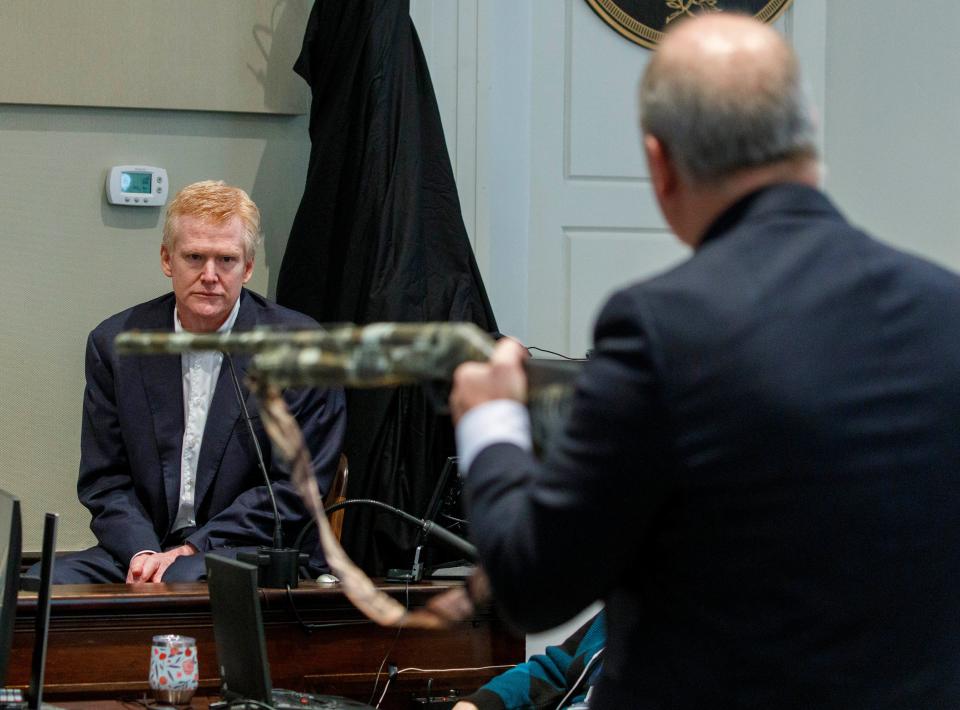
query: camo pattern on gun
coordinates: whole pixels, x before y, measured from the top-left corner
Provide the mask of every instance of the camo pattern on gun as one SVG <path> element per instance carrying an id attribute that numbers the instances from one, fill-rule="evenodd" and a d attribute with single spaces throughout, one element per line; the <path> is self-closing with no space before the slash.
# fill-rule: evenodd
<path id="1" fill-rule="evenodd" d="M 470 360 L 485 361 L 493 350 L 493 339 L 472 323 L 379 323 L 360 327 L 348 325 L 313 330 L 281 331 L 262 329 L 239 333 L 219 334 L 167 333 L 136 331 L 121 333 L 115 341 L 119 354 L 154 354 L 204 350 L 219 350 L 232 353 L 253 355 L 253 366 L 257 373 L 279 387 L 317 385 L 369 388 L 410 384 L 431 380 L 449 380 L 458 364 Z"/>

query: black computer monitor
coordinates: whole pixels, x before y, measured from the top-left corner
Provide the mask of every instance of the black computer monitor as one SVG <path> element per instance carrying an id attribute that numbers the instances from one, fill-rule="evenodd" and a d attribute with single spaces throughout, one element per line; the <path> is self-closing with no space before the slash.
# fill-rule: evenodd
<path id="1" fill-rule="evenodd" d="M 56 540 L 59 515 L 47 513 L 44 520 L 43 543 L 41 561 L 41 574 L 36 611 L 34 641 L 30 681 L 26 697 L 28 710 L 38 710 L 47 706 L 42 701 L 51 601 L 51 592 L 52 578 L 56 548 Z"/>
<path id="2" fill-rule="evenodd" d="M 458 474 L 458 457 L 452 456 L 447 458 L 439 476 L 430 501 L 423 515 L 424 520 L 432 522 L 454 534 L 465 539 L 469 537 L 469 527 L 462 498 L 463 483 Z M 461 566 L 464 562 L 462 553 L 443 545 L 432 545 L 426 548 L 423 560 L 426 570 L 436 570 L 453 564 Z M 423 542 L 422 536 L 417 542 Z"/>
<path id="3" fill-rule="evenodd" d="M 374 710 L 370 705 L 338 696 L 315 695 L 273 688 L 268 664 L 257 582 L 258 571 L 256 566 L 215 554 L 207 554 L 205 559 L 222 695 L 234 708 L 269 707 L 282 710 Z"/>
<path id="4" fill-rule="evenodd" d="M 251 700 L 272 706 L 272 687 L 267 657 L 257 585 L 257 566 L 209 553 L 205 559 L 217 655 L 221 681 L 221 694 L 229 701 L 243 699 Z"/>
<path id="5" fill-rule="evenodd" d="M 13 637 L 19 582 L 19 571 L 21 559 L 22 539 L 22 530 L 20 504 L 19 499 L 6 491 L 0 490 L 0 687 L 5 687 Z"/>

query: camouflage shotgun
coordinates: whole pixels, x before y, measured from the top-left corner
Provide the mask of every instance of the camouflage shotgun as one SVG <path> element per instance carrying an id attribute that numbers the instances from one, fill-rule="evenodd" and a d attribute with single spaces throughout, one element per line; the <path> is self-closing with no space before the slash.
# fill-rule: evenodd
<path id="1" fill-rule="evenodd" d="M 116 348 L 121 355 L 177 354 L 189 351 L 215 350 L 252 356 L 247 382 L 260 403 L 261 416 L 269 438 L 291 465 L 291 478 L 320 530 L 320 541 L 332 573 L 340 578 L 345 595 L 367 616 L 381 625 L 436 628 L 472 614 L 473 600 L 486 595 L 485 575 L 477 574 L 468 583 L 469 590 L 456 590 L 436 599 L 429 609 L 410 612 L 382 591 L 349 559 L 329 527 L 303 435 L 280 394 L 281 387 L 294 386 L 384 387 L 451 380 L 457 366 L 466 361 L 487 361 L 495 343 L 489 335 L 470 323 L 381 323 L 364 326 L 345 325 L 298 331 L 257 330 L 226 334 L 204 334 L 130 331 L 117 335 Z M 579 363 L 530 360 L 526 365 L 529 383 L 528 396 L 534 440 L 542 449 L 564 419 Z"/>

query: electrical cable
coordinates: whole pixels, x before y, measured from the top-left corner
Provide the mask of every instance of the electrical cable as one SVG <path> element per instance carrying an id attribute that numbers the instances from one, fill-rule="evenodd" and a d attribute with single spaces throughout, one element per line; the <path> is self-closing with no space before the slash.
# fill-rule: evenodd
<path id="1" fill-rule="evenodd" d="M 528 351 L 534 350 L 545 353 L 557 356 L 565 360 L 581 362 L 586 360 L 589 358 L 581 358 L 569 356 L 558 352 L 535 346 L 525 346 Z"/>
<path id="2" fill-rule="evenodd" d="M 297 621 L 303 631 L 309 635 L 312 634 L 313 629 L 304 621 L 296 607 L 294 602 L 290 585 L 286 585 L 286 596 L 289 607 Z"/>
<path id="3" fill-rule="evenodd" d="M 556 706 L 556 710 L 560 710 L 573 696 L 594 666 L 596 661 L 600 658 L 605 648 L 601 648 L 596 651 L 587 663 L 577 680 L 573 683 L 568 691 Z"/>
<path id="4" fill-rule="evenodd" d="M 476 667 L 450 668 L 434 668 L 428 669 L 416 667 L 407 667 L 398 670 L 397 675 L 408 672 L 433 673 L 447 673 L 494 670 L 506 670 L 516 667 L 517 664 L 501 664 Z"/>
<path id="5" fill-rule="evenodd" d="M 315 630 L 361 625 L 371 625 L 374 623 L 368 619 L 364 619 L 348 620 L 337 622 L 313 623 L 307 622 L 303 619 L 296 607 L 291 588 L 288 584 L 286 588 L 288 605 L 296 620 L 304 632 L 310 634 Z"/>
<path id="6" fill-rule="evenodd" d="M 395 646 L 403 627 L 398 627 L 393 639 L 379 667 L 375 678 L 372 692 L 367 704 L 372 704 L 376 693 L 379 682 L 379 678 L 382 673 L 383 668 L 387 661 Z M 409 591 L 409 583 L 405 583 L 405 606 L 408 612 L 410 608 Z M 387 684 L 389 686 L 389 678 Z"/>
<path id="7" fill-rule="evenodd" d="M 387 693 L 391 683 L 394 677 L 389 677 L 386 683 L 383 691 L 375 707 L 377 709 L 379 709 Z"/>
<path id="8" fill-rule="evenodd" d="M 442 673 L 493 670 L 507 670 L 516 667 L 516 664 L 504 664 L 502 665 L 497 665 L 467 668 L 429 669 L 425 669 L 410 667 L 397 670 L 388 680 L 375 708 L 379 708 L 393 679 L 401 674 L 405 672 Z M 428 701 L 432 698 L 432 693 L 433 677 L 427 678 L 427 697 Z"/>

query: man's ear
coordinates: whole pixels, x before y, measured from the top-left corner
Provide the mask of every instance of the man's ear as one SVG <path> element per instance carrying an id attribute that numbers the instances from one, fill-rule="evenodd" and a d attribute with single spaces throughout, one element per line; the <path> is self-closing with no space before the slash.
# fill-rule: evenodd
<path id="1" fill-rule="evenodd" d="M 645 134 L 643 142 L 649 171 L 656 195 L 662 206 L 675 192 L 677 187 L 677 175 L 675 167 L 663 143 L 653 135 Z"/>
<path id="2" fill-rule="evenodd" d="M 165 245 L 161 245 L 160 255 L 161 257 L 161 267 L 165 276 L 172 277 L 171 255 Z"/>
<path id="3" fill-rule="evenodd" d="M 254 258 L 249 260 L 245 261 L 244 267 L 244 271 L 243 282 L 245 284 L 249 281 L 252 276 L 253 271 L 254 267 Z"/>

